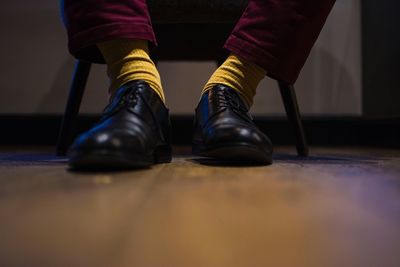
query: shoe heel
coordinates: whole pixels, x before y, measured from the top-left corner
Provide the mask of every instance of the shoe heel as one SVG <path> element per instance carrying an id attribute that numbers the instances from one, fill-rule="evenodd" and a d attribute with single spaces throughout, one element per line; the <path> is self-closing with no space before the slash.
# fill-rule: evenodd
<path id="1" fill-rule="evenodd" d="M 154 153 L 154 162 L 157 163 L 167 163 L 171 162 L 172 158 L 172 147 L 169 145 L 164 145 L 157 147 Z"/>

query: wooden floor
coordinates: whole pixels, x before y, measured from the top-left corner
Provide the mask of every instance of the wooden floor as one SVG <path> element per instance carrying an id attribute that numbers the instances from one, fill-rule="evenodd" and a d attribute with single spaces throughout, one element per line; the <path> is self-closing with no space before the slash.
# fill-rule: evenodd
<path id="1" fill-rule="evenodd" d="M 149 169 L 115 173 L 80 173 L 68 171 L 65 159 L 56 158 L 46 149 L 20 150 L 0 148 L 0 266 L 59 267 L 80 266 L 84 267 L 157 266 L 185 267 L 205 266 L 209 267 L 262 266 L 320 266 L 355 266 L 400 267 L 400 150 L 351 148 L 313 148 L 309 159 L 299 159 L 294 154 L 294 148 L 278 148 L 272 166 L 229 166 L 192 157 L 185 148 L 177 148 L 173 163 L 154 166 Z"/>

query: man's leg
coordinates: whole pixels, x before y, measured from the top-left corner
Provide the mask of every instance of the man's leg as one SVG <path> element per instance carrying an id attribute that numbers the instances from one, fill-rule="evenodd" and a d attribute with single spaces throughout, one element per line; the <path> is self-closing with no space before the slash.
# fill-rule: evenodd
<path id="1" fill-rule="evenodd" d="M 247 8 L 228 39 L 225 44 L 225 48 L 235 55 L 239 56 L 245 60 L 257 65 L 266 70 L 268 76 L 292 84 L 295 82 L 324 24 L 327 17 L 336 0 L 250 0 Z"/>
<path id="2" fill-rule="evenodd" d="M 75 57 L 92 62 L 106 62 L 110 81 L 110 103 L 106 108 L 100 123 L 76 139 L 69 151 L 70 159 L 70 165 L 75 168 L 117 168 L 146 166 L 159 162 L 169 162 L 171 158 L 171 151 L 169 141 L 170 128 L 168 111 L 164 104 L 164 96 L 158 71 L 149 56 L 148 47 L 148 42 L 156 43 L 145 0 L 128 0 L 115 2 L 102 0 L 65 0 L 63 4 L 65 25 L 68 31 L 70 51 Z"/>
<path id="3" fill-rule="evenodd" d="M 61 5 L 64 23 L 67 29 L 68 37 L 68 46 L 71 53 L 78 58 L 97 63 L 104 63 L 104 58 L 97 47 L 97 44 L 106 41 L 121 39 L 136 39 L 147 40 L 156 45 L 156 40 L 145 0 L 124 0 L 118 1 L 96 0 L 62 0 Z"/>
<path id="4" fill-rule="evenodd" d="M 247 161 L 271 162 L 272 145 L 268 138 L 252 124 L 247 113 L 253 101 L 257 86 L 266 74 L 276 79 L 293 84 L 306 60 L 312 47 L 320 32 L 335 0 L 290 0 L 286 1 L 276 0 L 250 0 L 247 8 L 230 36 L 224 45 L 231 53 L 227 60 L 216 70 L 202 91 L 202 98 L 196 111 L 196 128 L 193 143 L 194 152 L 202 155 L 220 158 L 235 158 Z M 239 109 L 230 103 L 229 99 L 233 93 L 236 93 L 244 108 Z M 205 103 L 215 103 L 210 105 Z"/>

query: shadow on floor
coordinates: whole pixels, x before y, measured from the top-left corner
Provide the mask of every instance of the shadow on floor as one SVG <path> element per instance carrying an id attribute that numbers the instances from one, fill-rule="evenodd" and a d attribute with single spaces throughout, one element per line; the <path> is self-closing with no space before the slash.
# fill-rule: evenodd
<path id="1" fill-rule="evenodd" d="M 37 165 L 42 166 L 47 165 L 65 165 L 68 161 L 68 157 L 58 157 L 53 154 L 45 153 L 0 153 L 0 167 L 13 167 L 33 165 Z"/>
<path id="2" fill-rule="evenodd" d="M 384 159 L 382 158 L 374 157 L 370 156 L 348 155 L 311 155 L 307 157 L 300 157 L 296 155 L 284 153 L 274 153 L 273 158 L 274 162 L 279 163 L 286 163 L 309 164 L 375 164 L 379 161 Z"/>
<path id="3" fill-rule="evenodd" d="M 384 159 L 370 156 L 346 155 L 314 155 L 307 157 L 299 157 L 296 155 L 285 153 L 275 153 L 273 157 L 273 164 L 279 163 L 300 164 L 327 164 L 331 165 L 350 164 L 375 164 Z M 68 161 L 68 157 L 58 157 L 53 154 L 45 153 L 12 153 L 8 152 L 6 153 L 0 153 L 0 167 L 7 167 L 30 166 L 35 165 L 39 166 L 60 165 L 65 165 Z M 173 156 L 178 157 L 183 157 L 188 161 L 197 164 L 212 166 L 241 167 L 246 167 L 250 166 L 255 167 L 260 166 L 264 166 L 266 165 L 249 162 L 232 162 L 207 158 L 193 157 L 189 154 L 180 155 L 180 154 Z"/>
<path id="4" fill-rule="evenodd" d="M 279 163 L 300 164 L 314 164 L 332 165 L 367 164 L 375 164 L 384 159 L 383 158 L 371 157 L 366 156 L 346 155 L 314 155 L 307 157 L 300 157 L 296 155 L 284 153 L 275 153 L 273 156 L 273 164 Z M 261 166 L 266 166 L 263 164 L 248 162 L 242 162 L 238 161 L 234 162 L 214 159 L 210 158 L 192 158 L 187 160 L 198 164 L 211 166 L 230 167 L 245 167 L 250 166 L 254 167 Z"/>

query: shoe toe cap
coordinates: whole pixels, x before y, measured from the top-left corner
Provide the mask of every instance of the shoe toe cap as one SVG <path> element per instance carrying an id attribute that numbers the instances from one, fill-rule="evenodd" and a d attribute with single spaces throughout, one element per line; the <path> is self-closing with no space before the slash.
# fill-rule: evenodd
<path id="1" fill-rule="evenodd" d="M 208 132 L 207 132 L 205 141 L 207 145 L 230 144 L 245 144 L 252 145 L 260 147 L 272 147 L 272 144 L 268 137 L 255 127 L 250 127 L 246 125 L 234 124 L 219 124 L 209 128 Z"/>
<path id="2" fill-rule="evenodd" d="M 72 143 L 70 150 L 70 152 L 78 151 L 93 150 L 126 150 L 140 152 L 145 150 L 146 144 L 146 138 L 139 132 L 128 131 L 128 130 L 117 129 L 97 130 L 95 129 L 82 134 Z"/>

